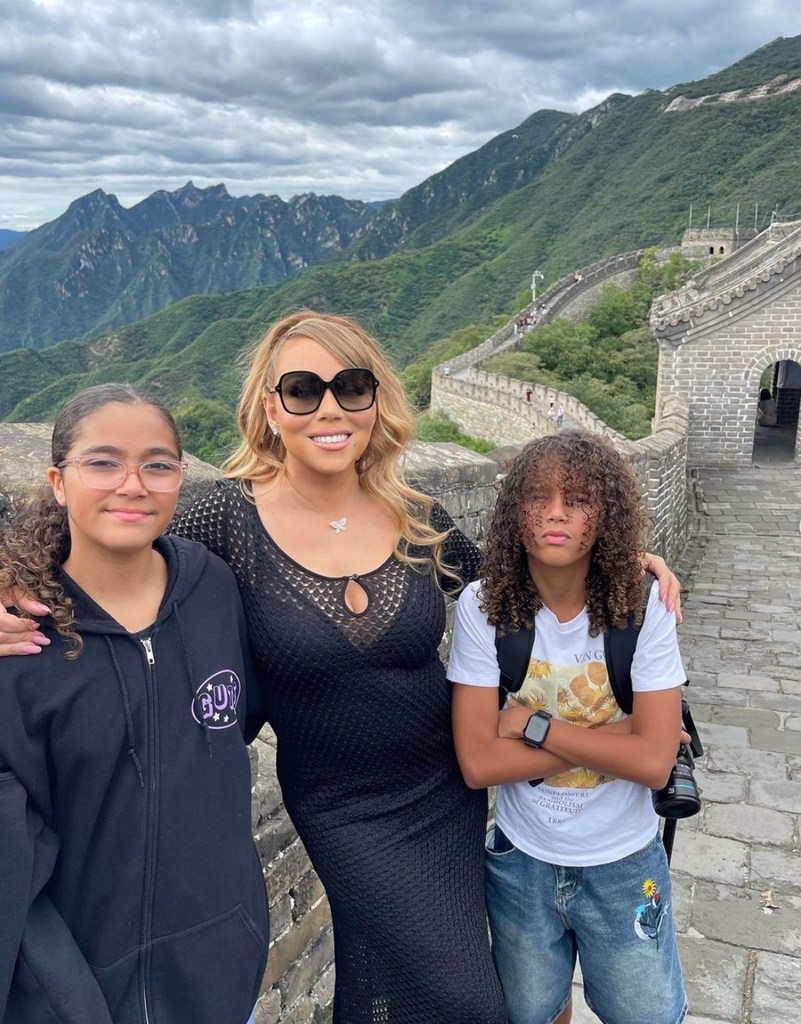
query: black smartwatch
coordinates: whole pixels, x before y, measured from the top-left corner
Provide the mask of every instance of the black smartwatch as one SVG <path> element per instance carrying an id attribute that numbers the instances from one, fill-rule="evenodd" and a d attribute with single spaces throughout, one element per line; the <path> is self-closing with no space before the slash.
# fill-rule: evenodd
<path id="1" fill-rule="evenodd" d="M 523 740 L 526 745 L 535 748 L 541 748 L 549 731 L 552 717 L 550 713 L 539 709 L 530 716 L 523 731 Z"/>

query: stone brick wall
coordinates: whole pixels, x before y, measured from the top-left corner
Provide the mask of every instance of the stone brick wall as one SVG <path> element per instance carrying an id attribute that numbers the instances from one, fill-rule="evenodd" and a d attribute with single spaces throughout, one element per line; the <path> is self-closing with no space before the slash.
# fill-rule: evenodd
<path id="1" fill-rule="evenodd" d="M 684 547 L 687 528 L 686 476 L 688 416 L 686 403 L 676 394 L 669 394 L 664 401 L 658 431 L 639 441 L 630 441 L 610 428 L 574 397 L 549 388 L 475 370 L 467 371 L 464 379 L 445 376 L 438 367 L 432 378 L 432 402 L 470 435 L 481 437 L 498 445 L 518 445 L 556 429 L 546 416 L 550 401 L 563 405 L 567 419 L 573 426 L 607 436 L 628 459 L 638 479 L 649 513 L 652 549 L 674 563 Z"/>
<path id="2" fill-rule="evenodd" d="M 694 466 L 743 466 L 751 464 L 754 440 L 756 409 L 762 372 L 775 361 L 786 359 L 801 362 L 801 260 L 794 259 L 775 274 L 749 267 L 750 287 L 746 288 L 734 278 L 726 282 L 730 289 L 708 301 L 699 313 L 663 326 L 657 335 L 660 347 L 657 410 L 661 409 L 663 398 L 673 394 L 685 395 L 688 406 L 688 462 Z M 801 442 L 796 439 L 796 459 L 801 458 Z M 661 423 L 657 414 L 655 428 Z"/>
<path id="3" fill-rule="evenodd" d="M 674 390 L 663 399 L 659 429 L 649 437 L 632 443 L 610 428 L 575 397 L 541 385 L 487 373 L 477 368 L 488 356 L 516 344 L 512 320 L 478 347 L 436 368 L 432 375 L 431 410 L 444 413 L 469 435 L 500 445 L 518 445 L 556 429 L 547 416 L 550 403 L 563 406 L 567 424 L 609 437 L 630 462 L 641 485 L 651 521 L 651 541 L 653 549 L 673 563 L 684 548 L 687 528 L 686 480 L 688 413 L 686 404 Z M 594 264 L 566 277 L 543 294 L 548 320 L 558 316 L 583 316 L 600 297 L 604 285 L 613 281 L 625 286 L 634 278 L 642 251 L 636 251 Z"/>
<path id="4" fill-rule="evenodd" d="M 522 444 L 553 429 L 553 424 L 546 418 L 550 401 L 563 405 L 567 419 L 578 427 L 600 433 L 616 439 L 623 439 L 573 396 L 548 387 L 474 369 L 464 371 L 460 377 L 446 376 L 438 366 L 432 375 L 431 407 L 452 419 L 468 436 L 480 438 L 498 445 Z"/>

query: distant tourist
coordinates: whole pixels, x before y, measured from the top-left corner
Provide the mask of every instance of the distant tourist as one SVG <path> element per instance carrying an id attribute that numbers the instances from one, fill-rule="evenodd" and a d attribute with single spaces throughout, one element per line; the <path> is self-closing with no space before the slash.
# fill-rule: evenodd
<path id="1" fill-rule="evenodd" d="M 758 412 L 757 421 L 760 426 L 767 427 L 774 427 L 777 423 L 776 403 L 770 392 L 767 388 L 761 388 L 760 397 L 758 403 Z"/>
<path id="2" fill-rule="evenodd" d="M 559 429 L 563 424 L 565 412 L 561 404 L 557 407 L 556 414 L 556 425 Z"/>

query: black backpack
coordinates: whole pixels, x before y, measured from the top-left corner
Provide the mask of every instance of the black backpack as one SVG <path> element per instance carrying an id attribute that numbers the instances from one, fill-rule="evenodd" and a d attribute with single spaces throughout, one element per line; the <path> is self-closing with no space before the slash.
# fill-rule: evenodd
<path id="1" fill-rule="evenodd" d="M 631 714 L 633 705 L 633 694 L 631 678 L 631 665 L 642 623 L 635 625 L 634 616 L 630 615 L 628 624 L 625 628 L 614 627 L 604 635 L 604 653 L 610 685 L 619 707 L 627 714 Z M 499 703 L 502 708 L 509 693 L 516 693 L 521 687 L 525 679 L 534 643 L 535 631 L 533 624 L 530 629 L 508 630 L 500 636 L 496 627 L 495 644 L 500 672 Z M 703 747 L 686 700 L 682 699 L 682 727 L 690 736 L 689 750 L 696 757 L 703 755 Z M 665 817 L 662 838 L 669 863 L 671 858 L 676 826 L 676 817 Z M 542 779 L 536 779 L 529 782 L 533 788 L 541 784 Z M 689 685 L 689 680 L 685 680 L 684 686 Z"/>
<path id="2" fill-rule="evenodd" d="M 635 625 L 634 616 L 630 615 L 628 624 L 625 628 L 615 627 L 604 634 L 604 653 L 611 688 L 618 704 L 625 714 L 631 714 L 633 705 L 633 694 L 631 678 L 631 665 L 642 623 Z M 495 643 L 500 674 L 499 700 L 501 708 L 505 703 L 507 694 L 519 691 L 525 678 L 535 638 L 534 624 L 528 629 L 508 630 L 501 636 L 496 628 Z M 686 699 L 682 701 L 683 728 L 691 736 L 690 749 L 695 757 L 703 755 L 703 748 Z M 683 685 L 690 685 L 687 679 Z"/>

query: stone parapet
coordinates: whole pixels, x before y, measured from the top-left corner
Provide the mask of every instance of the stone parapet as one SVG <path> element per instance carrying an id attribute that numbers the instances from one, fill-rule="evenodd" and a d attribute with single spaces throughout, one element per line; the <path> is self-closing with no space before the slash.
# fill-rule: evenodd
<path id="1" fill-rule="evenodd" d="M 628 459 L 636 475 L 648 509 L 653 549 L 673 563 L 679 557 L 685 543 L 687 528 L 686 468 L 689 418 L 686 403 L 675 393 L 663 401 L 658 430 L 650 436 L 636 441 L 630 441 L 612 429 L 573 396 L 539 385 L 471 369 L 458 378 L 437 372 L 432 376 L 432 405 L 457 423 L 467 433 L 500 445 L 520 445 L 557 429 L 547 415 L 550 403 L 561 404 L 572 426 L 608 437 Z"/>
<path id="2" fill-rule="evenodd" d="M 440 373 L 438 367 L 432 377 L 431 406 L 457 423 L 466 434 L 483 439 L 497 445 L 522 444 L 555 428 L 547 416 L 550 403 L 561 404 L 569 421 L 575 426 L 622 440 L 622 436 L 607 425 L 574 396 L 546 386 L 471 369 L 458 378 Z"/>
<path id="3" fill-rule="evenodd" d="M 452 358 L 436 368 L 435 373 L 452 375 L 467 368 L 474 366 L 503 350 L 515 347 L 521 339 L 515 333 L 514 324 L 521 317 L 537 313 L 539 323 L 545 323 L 559 316 L 580 317 L 598 298 L 603 285 L 615 281 L 623 285 L 631 283 L 644 250 L 637 250 L 593 263 L 572 274 L 564 276 L 540 294 L 535 302 L 530 303 L 486 340 L 470 351 Z"/>

